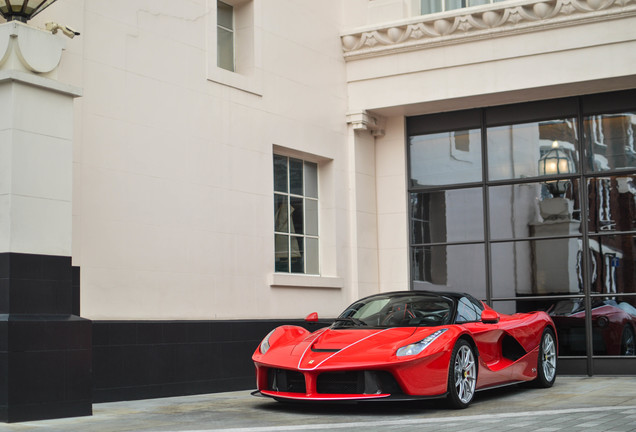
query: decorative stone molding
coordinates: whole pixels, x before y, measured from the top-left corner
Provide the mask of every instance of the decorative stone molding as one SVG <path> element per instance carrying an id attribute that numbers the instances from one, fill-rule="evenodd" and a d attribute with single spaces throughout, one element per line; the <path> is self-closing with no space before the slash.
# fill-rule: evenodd
<path id="1" fill-rule="evenodd" d="M 361 110 L 363 111 L 347 114 L 347 123 L 352 125 L 353 129 L 356 131 L 365 130 L 370 132 L 373 136 L 380 137 L 385 135 L 385 125 L 386 119 L 383 117 L 369 112 L 365 110 Z"/>
<path id="2" fill-rule="evenodd" d="M 7 69 L 20 70 L 43 74 L 49 73 L 55 70 L 59 64 L 65 44 L 61 38 L 53 35 L 49 32 L 37 29 L 28 25 L 16 21 L 12 21 L 0 25 L 0 69 Z"/>
<path id="3" fill-rule="evenodd" d="M 436 46 L 463 43 L 468 41 L 543 30 L 547 28 L 575 25 L 585 22 L 599 21 L 636 15 L 636 0 L 554 0 L 536 1 L 521 0 L 523 1 L 504 2 L 434 14 L 426 15 L 400 22 L 393 22 L 385 26 L 354 30 L 341 36 L 342 48 L 346 60 L 385 55 L 400 52 L 418 50 Z"/>

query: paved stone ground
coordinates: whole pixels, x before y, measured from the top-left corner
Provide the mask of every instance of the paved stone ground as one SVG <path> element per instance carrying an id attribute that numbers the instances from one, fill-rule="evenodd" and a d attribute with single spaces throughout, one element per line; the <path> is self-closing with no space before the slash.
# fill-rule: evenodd
<path id="1" fill-rule="evenodd" d="M 636 376 L 624 377 L 558 377 L 554 387 L 546 390 L 515 386 L 478 393 L 472 405 L 466 410 L 451 410 L 440 401 L 335 405 L 290 405 L 251 396 L 248 391 L 139 401 L 94 404 L 94 416 L 69 419 L 48 420 L 16 424 L 0 424 L 1 432 L 121 432 L 125 431 L 156 432 L 178 431 L 199 432 L 357 431 L 468 431 L 472 432 L 529 431 L 537 432 L 576 431 L 636 431 Z"/>

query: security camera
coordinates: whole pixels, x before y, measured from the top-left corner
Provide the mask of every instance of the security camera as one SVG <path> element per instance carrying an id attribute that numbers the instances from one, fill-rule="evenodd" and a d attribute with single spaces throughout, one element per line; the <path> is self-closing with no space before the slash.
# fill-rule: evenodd
<path id="1" fill-rule="evenodd" d="M 69 26 L 64 26 L 54 22 L 49 22 L 45 24 L 45 26 L 47 31 L 51 31 L 52 34 L 56 34 L 58 30 L 61 30 L 63 34 L 70 38 L 72 38 L 75 36 L 80 35 L 80 33 L 76 31 Z"/>

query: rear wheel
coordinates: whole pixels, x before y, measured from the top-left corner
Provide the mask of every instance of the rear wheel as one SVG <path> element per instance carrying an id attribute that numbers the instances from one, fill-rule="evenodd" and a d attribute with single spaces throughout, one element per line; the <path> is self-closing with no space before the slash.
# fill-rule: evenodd
<path id="1" fill-rule="evenodd" d="M 460 409 L 467 408 L 472 401 L 475 393 L 477 374 L 477 367 L 473 350 L 470 345 L 466 340 L 460 339 L 457 342 L 452 352 L 449 368 L 448 385 L 448 401 L 452 407 Z"/>
<path id="2" fill-rule="evenodd" d="M 543 333 L 540 345 L 538 363 L 538 375 L 535 382 L 539 387 L 547 388 L 552 386 L 555 382 L 556 376 L 557 355 L 556 340 L 553 330 L 550 328 L 546 328 Z"/>
<path id="3" fill-rule="evenodd" d="M 632 356 L 636 355 L 636 342 L 633 329 L 628 323 L 623 329 L 621 345 L 621 355 L 626 356 Z"/>

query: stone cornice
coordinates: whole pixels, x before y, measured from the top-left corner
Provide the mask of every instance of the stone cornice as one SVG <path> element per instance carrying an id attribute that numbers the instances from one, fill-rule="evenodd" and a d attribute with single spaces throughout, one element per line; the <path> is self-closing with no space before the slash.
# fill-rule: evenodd
<path id="1" fill-rule="evenodd" d="M 345 60 L 350 60 L 392 54 L 398 52 L 415 51 L 437 46 L 455 44 L 495 37 L 538 31 L 550 28 L 576 25 L 589 22 L 602 21 L 636 15 L 636 0 L 562 0 L 524 1 L 510 1 L 434 14 L 420 16 L 414 19 L 389 23 L 385 25 L 352 30 L 341 35 L 341 39 Z"/>

